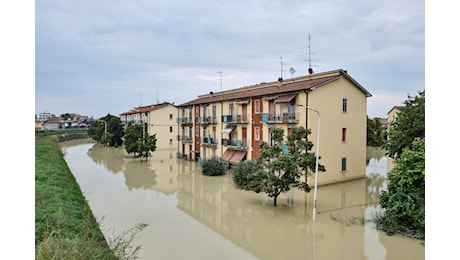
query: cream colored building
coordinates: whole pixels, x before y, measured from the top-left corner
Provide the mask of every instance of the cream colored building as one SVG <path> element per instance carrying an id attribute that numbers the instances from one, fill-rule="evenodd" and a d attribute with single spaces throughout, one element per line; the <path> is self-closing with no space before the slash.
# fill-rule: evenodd
<path id="1" fill-rule="evenodd" d="M 177 133 L 178 125 L 176 120 L 177 114 L 177 109 L 173 104 L 166 102 L 163 103 L 135 108 L 127 112 L 120 114 L 120 118 L 125 127 L 130 123 L 138 124 L 142 124 L 142 122 L 146 122 L 148 135 L 156 134 L 157 142 L 157 149 L 177 149 Z"/>
<path id="2" fill-rule="evenodd" d="M 367 99 L 372 95 L 356 81 L 343 69 L 326 72 L 239 88 L 200 96 L 196 99 L 177 106 L 179 110 L 179 144 L 178 157 L 197 161 L 215 156 L 220 157 L 230 165 L 238 163 L 242 160 L 254 159 L 260 155 L 259 144 L 263 141 L 270 143 L 270 133 L 274 127 L 283 128 L 288 136 L 294 126 L 305 126 L 313 132 L 308 138 L 316 145 L 312 149 L 316 152 L 318 132 L 318 124 L 320 120 L 320 144 L 319 149 L 320 163 L 326 167 L 326 172 L 319 174 L 318 185 L 344 181 L 364 177 L 366 165 Z"/>

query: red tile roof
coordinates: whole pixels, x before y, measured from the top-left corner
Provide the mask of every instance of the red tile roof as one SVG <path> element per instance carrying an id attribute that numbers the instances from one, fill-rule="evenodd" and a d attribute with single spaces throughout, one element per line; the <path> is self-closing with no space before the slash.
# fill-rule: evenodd
<path id="1" fill-rule="evenodd" d="M 153 105 L 145 106 L 132 109 L 126 112 L 121 113 L 120 115 L 126 115 L 143 113 L 148 112 L 164 107 L 168 105 L 170 105 L 171 104 L 166 102 L 164 103 Z"/>
<path id="2" fill-rule="evenodd" d="M 311 88 L 339 78 L 342 76 L 338 75 L 336 76 L 332 76 L 304 81 L 298 82 L 291 82 L 285 83 L 281 86 L 273 85 L 269 85 L 262 87 L 253 86 L 247 89 L 243 88 L 237 92 L 236 91 L 228 93 L 219 93 L 215 95 L 210 94 L 188 102 L 178 105 L 178 107 L 188 106 L 200 104 L 216 102 L 220 101 L 247 98 L 258 96 L 270 95 L 277 94 L 287 93 L 296 91 L 309 89 Z"/>
<path id="3" fill-rule="evenodd" d="M 318 87 L 343 77 L 348 80 L 362 91 L 363 91 L 367 97 L 373 96 L 350 76 L 349 76 L 345 70 L 338 70 L 315 74 L 311 75 L 315 77 L 306 76 L 287 80 L 280 86 L 277 85 L 278 81 L 234 89 L 216 93 L 212 93 L 200 96 L 196 99 L 177 106 L 178 107 L 182 107 L 216 102 L 228 100 L 235 100 L 256 97 L 261 97 L 269 95 L 284 94 L 292 94 L 297 91 L 310 89 L 314 87 Z"/>

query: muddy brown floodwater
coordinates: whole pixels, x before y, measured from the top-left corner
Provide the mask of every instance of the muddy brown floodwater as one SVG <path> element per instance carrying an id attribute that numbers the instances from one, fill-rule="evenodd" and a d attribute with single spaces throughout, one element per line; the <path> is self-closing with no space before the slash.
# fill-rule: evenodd
<path id="1" fill-rule="evenodd" d="M 132 245 L 142 245 L 139 255 L 140 259 L 332 259 L 425 259 L 424 242 L 396 235 L 390 236 L 375 229 L 372 218 L 380 209 L 378 205 L 378 193 L 386 187 L 385 177 L 390 163 L 378 150 L 368 151 L 366 178 L 332 185 L 318 187 L 316 221 L 312 222 L 312 208 L 313 192 L 305 193 L 295 189 L 281 195 L 278 199 L 278 206 L 273 207 L 273 201 L 261 193 L 239 190 L 234 187 L 230 174 L 212 177 L 202 175 L 196 162 L 176 159 L 176 150 L 156 150 L 149 162 L 142 162 L 129 157 L 122 148 L 106 147 L 83 141 L 70 141 L 61 144 L 67 162 L 102 229 L 107 238 L 112 238 L 140 223 L 149 225 L 138 234 Z"/>

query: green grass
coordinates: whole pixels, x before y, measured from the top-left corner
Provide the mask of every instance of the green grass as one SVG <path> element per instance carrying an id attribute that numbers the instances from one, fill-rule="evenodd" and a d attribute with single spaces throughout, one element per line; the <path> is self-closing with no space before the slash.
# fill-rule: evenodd
<path id="1" fill-rule="evenodd" d="M 107 242 L 76 180 L 70 170 L 58 145 L 58 140 L 62 139 L 62 131 L 53 133 L 37 133 L 35 139 L 35 259 L 121 259 L 116 256 Z"/>
<path id="2" fill-rule="evenodd" d="M 53 131 L 37 132 L 35 138 L 35 259 L 137 259 L 141 246 L 136 246 L 132 244 L 137 233 L 146 228 L 148 224 L 140 223 L 116 236 L 105 238 L 75 178 L 68 167 L 63 154 L 57 142 L 88 137 L 86 131 L 78 130 L 64 130 L 62 131 Z"/>

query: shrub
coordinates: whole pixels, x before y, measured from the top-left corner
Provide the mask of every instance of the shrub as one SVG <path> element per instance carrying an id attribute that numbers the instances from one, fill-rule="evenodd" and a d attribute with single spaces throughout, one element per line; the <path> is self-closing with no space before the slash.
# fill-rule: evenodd
<path id="1" fill-rule="evenodd" d="M 405 147 L 400 158 L 396 161 L 396 165 L 388 174 L 388 190 L 381 193 L 379 200 L 381 207 L 385 209 L 384 213 L 377 217 L 376 222 L 378 228 L 385 231 L 389 235 L 399 233 L 414 237 L 418 239 L 425 240 L 425 139 L 415 138 L 410 149 Z"/>
<path id="2" fill-rule="evenodd" d="M 223 161 L 221 158 L 217 157 L 211 157 L 213 158 L 203 160 L 201 164 L 202 173 L 205 175 L 210 176 L 220 176 L 225 174 L 225 170 L 224 166 Z"/>
<path id="3" fill-rule="evenodd" d="M 253 174 L 262 170 L 261 166 L 254 160 L 249 160 L 241 162 L 233 167 L 232 167 L 231 171 L 232 175 L 232 178 L 237 188 L 244 189 L 250 187 L 250 182 L 252 178 L 249 178 L 251 174 Z"/>

